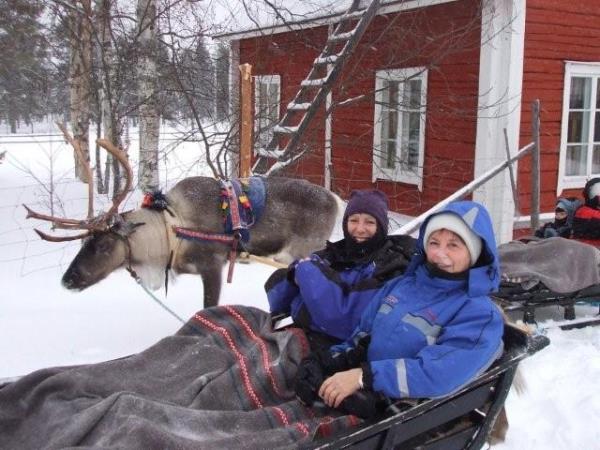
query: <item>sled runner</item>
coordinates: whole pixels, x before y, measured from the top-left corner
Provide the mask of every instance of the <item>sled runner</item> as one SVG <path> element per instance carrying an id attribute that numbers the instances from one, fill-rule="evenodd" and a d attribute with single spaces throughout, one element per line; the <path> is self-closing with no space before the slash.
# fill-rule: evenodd
<path id="1" fill-rule="evenodd" d="M 523 311 L 522 321 L 526 323 L 536 323 L 535 312 L 537 308 L 551 306 L 559 306 L 563 308 L 565 321 L 574 321 L 570 324 L 566 323 L 560 326 L 564 329 L 600 324 L 600 317 L 586 320 L 576 321 L 576 316 L 575 305 L 586 303 L 591 304 L 600 303 L 600 285 L 595 285 L 570 293 L 560 293 L 552 291 L 543 284 L 539 284 L 527 291 L 520 283 L 505 282 L 501 284 L 500 291 L 493 295 L 494 300 L 507 312 L 516 311 Z"/>

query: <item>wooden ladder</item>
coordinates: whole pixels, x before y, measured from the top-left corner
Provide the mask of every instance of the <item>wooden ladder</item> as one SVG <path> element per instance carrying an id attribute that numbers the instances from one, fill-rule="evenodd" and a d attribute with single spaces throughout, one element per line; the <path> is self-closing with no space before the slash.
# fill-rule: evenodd
<path id="1" fill-rule="evenodd" d="M 340 17 L 321 54 L 316 58 L 310 71 L 306 78 L 301 82 L 299 90 L 292 102 L 287 105 L 286 111 L 281 119 L 273 129 L 273 135 L 266 148 L 261 148 L 257 150 L 258 157 L 252 169 L 253 174 L 268 175 L 282 168 L 300 157 L 304 153 L 298 145 L 304 132 L 331 90 L 342 71 L 342 67 L 358 43 L 379 8 L 381 0 L 374 0 L 364 9 L 359 9 L 360 0 L 354 0 L 348 10 Z M 275 163 L 269 167 L 269 160 L 276 159 Z M 285 145 L 280 149 L 280 141 L 286 141 Z"/>

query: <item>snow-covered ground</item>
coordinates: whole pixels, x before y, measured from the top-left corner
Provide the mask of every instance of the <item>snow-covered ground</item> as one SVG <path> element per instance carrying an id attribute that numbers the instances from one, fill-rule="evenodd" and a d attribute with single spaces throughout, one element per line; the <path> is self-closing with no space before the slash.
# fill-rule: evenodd
<path id="1" fill-rule="evenodd" d="M 0 378 L 17 376 L 48 366 L 98 362 L 138 352 L 177 330 L 181 324 L 150 297 L 123 271 L 113 274 L 97 285 L 81 293 L 72 293 L 60 287 L 60 277 L 79 248 L 78 242 L 50 243 L 40 241 L 33 231 L 34 226 L 47 230 L 47 225 L 26 218 L 22 203 L 48 213 L 50 206 L 48 188 L 52 177 L 55 191 L 54 207 L 57 215 L 85 217 L 86 187 L 73 181 L 71 168 L 71 151 L 56 137 L 50 144 L 47 137 L 0 137 L 0 152 L 7 151 L 4 162 L 0 163 L 0 315 Z M 510 425 L 506 442 L 495 446 L 493 450 L 550 449 L 600 449 L 600 393 L 597 388 L 600 377 L 600 327 L 589 327 L 584 329 L 568 331 L 550 329 L 546 332 L 552 342 L 549 347 L 523 362 L 521 369 L 527 383 L 525 394 L 518 395 L 511 391 L 506 404 Z M 254 305 L 263 308 L 268 307 L 262 285 L 274 268 L 256 262 L 235 265 L 233 284 L 224 284 L 222 303 Z M 198 276 L 181 276 L 170 286 L 168 298 L 161 291 L 154 294 L 181 318 L 187 318 L 202 307 L 202 285 Z M 169 176 L 165 184 L 171 185 L 178 177 L 202 173 L 194 148 L 177 148 L 162 160 L 163 175 L 168 170 Z M 549 326 L 563 314 L 559 307 L 550 307 L 538 313 L 541 326 Z M 584 306 L 576 308 L 579 316 L 597 314 L 598 307 Z M 127 208 L 137 206 L 141 195 L 135 192 L 127 199 Z"/>

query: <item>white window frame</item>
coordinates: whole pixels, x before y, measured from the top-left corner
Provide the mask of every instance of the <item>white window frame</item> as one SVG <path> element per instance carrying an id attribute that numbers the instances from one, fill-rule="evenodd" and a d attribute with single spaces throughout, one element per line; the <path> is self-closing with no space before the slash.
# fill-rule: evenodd
<path id="1" fill-rule="evenodd" d="M 600 175 L 591 173 L 594 141 L 594 119 L 596 108 L 596 99 L 600 92 L 597 92 L 597 81 L 600 77 L 600 62 L 578 62 L 566 61 L 563 92 L 563 99 L 559 166 L 559 173 L 557 185 L 557 195 L 560 195 L 564 189 L 580 188 L 584 186 L 587 180 L 593 176 Z M 570 108 L 571 80 L 574 77 L 587 77 L 592 79 L 590 106 L 591 112 L 589 119 L 588 133 L 586 170 L 586 174 L 582 175 L 568 176 L 565 174 L 566 168 L 567 144 L 569 112 Z"/>
<path id="2" fill-rule="evenodd" d="M 425 147 L 425 129 L 427 86 L 427 71 L 425 67 L 414 67 L 410 68 L 381 70 L 376 72 L 375 91 L 374 126 L 373 157 L 373 181 L 380 179 L 395 181 L 416 185 L 421 192 L 423 188 L 423 171 Z M 399 108 L 396 142 L 402 142 L 403 118 L 402 112 L 420 112 L 420 121 L 418 159 L 416 170 L 407 170 L 402 168 L 401 164 L 397 164 L 395 168 L 386 168 L 381 165 L 382 145 L 381 136 L 383 123 L 382 116 L 384 110 L 383 101 L 383 95 L 384 81 L 403 81 L 413 79 L 421 79 L 421 91 L 420 108 L 409 110 L 405 108 Z M 398 96 L 402 99 L 404 83 L 400 83 L 398 92 Z M 401 154 L 399 147 L 396 154 Z"/>
<path id="3" fill-rule="evenodd" d="M 254 154 L 256 155 L 260 149 L 267 145 L 273 135 L 272 129 L 267 132 L 265 133 L 266 137 L 266 142 L 262 142 L 260 138 L 260 129 L 267 125 L 268 117 L 259 113 L 261 109 L 260 101 L 259 88 L 260 83 L 269 85 L 274 84 L 278 86 L 277 95 L 277 101 L 275 106 L 277 113 L 277 122 L 270 124 L 271 128 L 275 126 L 280 119 L 281 85 L 281 79 L 280 75 L 259 75 L 254 77 L 254 108 L 255 115 L 254 118 Z M 280 150 L 278 148 L 273 149 L 274 153 Z"/>

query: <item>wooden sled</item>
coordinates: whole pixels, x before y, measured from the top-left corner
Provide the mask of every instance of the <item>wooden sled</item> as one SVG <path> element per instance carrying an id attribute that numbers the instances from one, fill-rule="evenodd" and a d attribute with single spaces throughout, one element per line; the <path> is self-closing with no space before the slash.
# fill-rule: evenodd
<path id="1" fill-rule="evenodd" d="M 505 349 L 502 357 L 491 366 L 488 370 L 466 386 L 453 394 L 442 398 L 410 401 L 398 401 L 391 406 L 383 417 L 369 421 L 343 434 L 315 441 L 300 448 L 307 449 L 409 449 L 430 450 L 479 449 L 484 445 L 503 406 L 513 381 L 519 362 L 547 346 L 550 340 L 542 335 L 532 336 L 511 325 L 505 325 L 504 341 Z"/>

